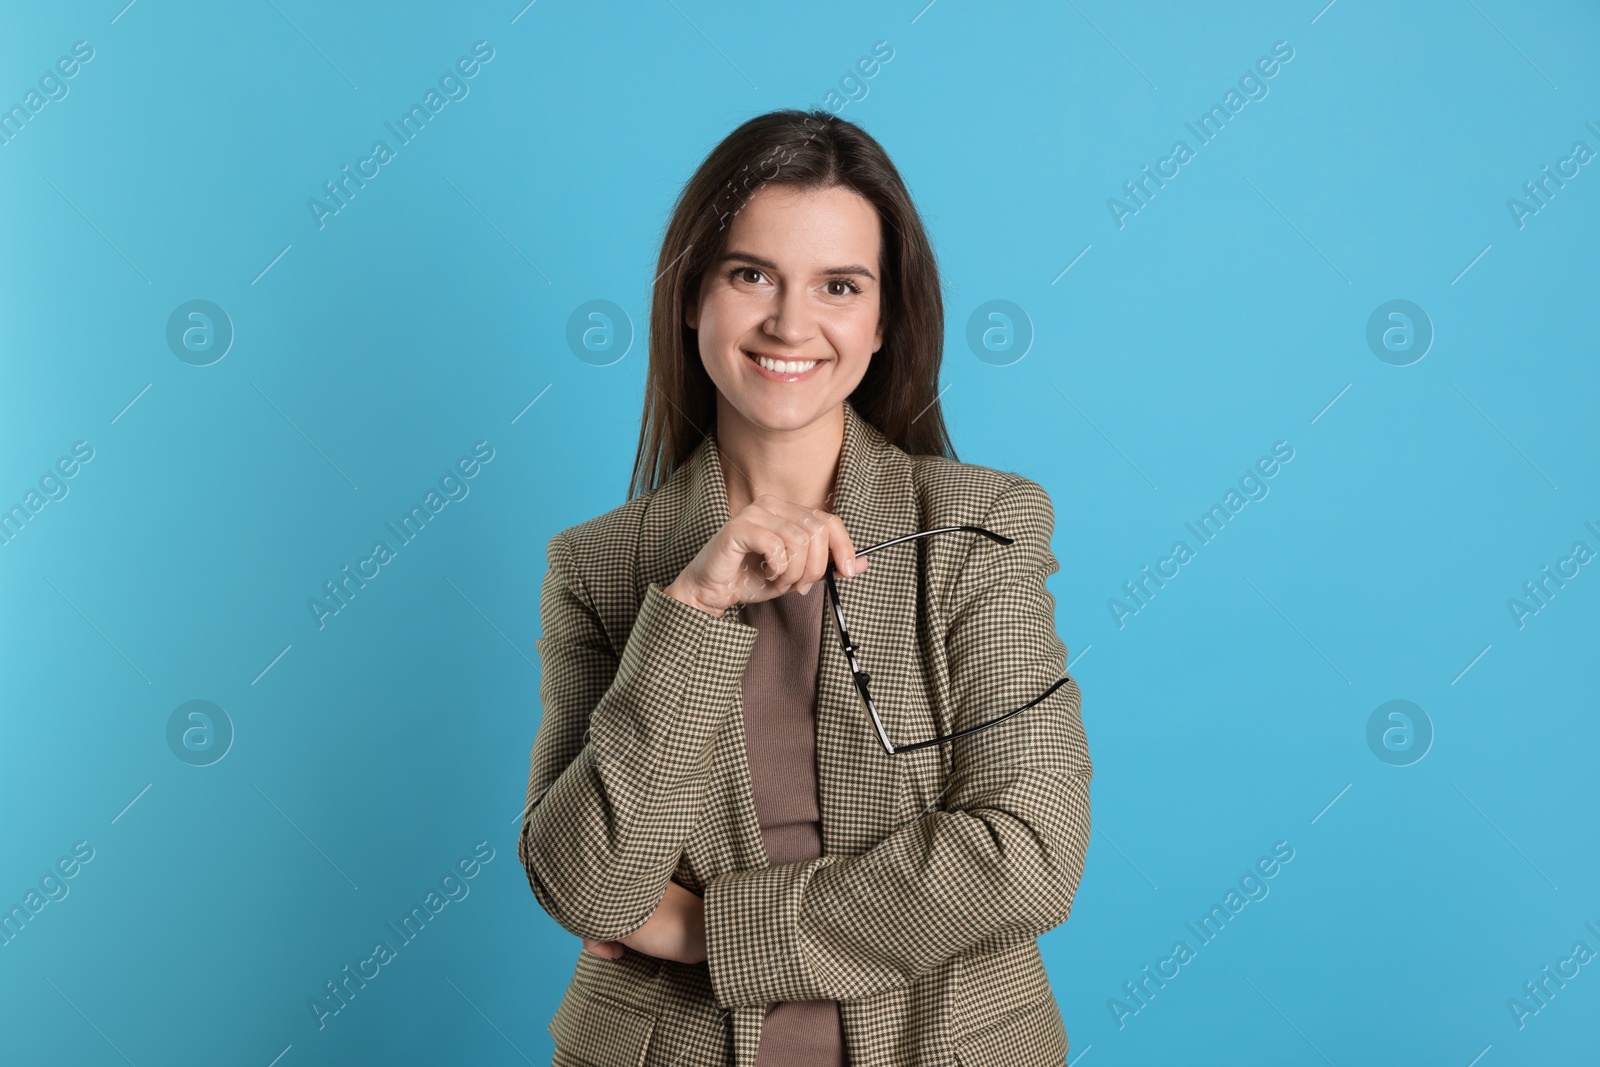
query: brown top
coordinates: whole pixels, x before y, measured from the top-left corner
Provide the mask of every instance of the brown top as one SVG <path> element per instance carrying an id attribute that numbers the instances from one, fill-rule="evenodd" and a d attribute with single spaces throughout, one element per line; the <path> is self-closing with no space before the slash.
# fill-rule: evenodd
<path id="1" fill-rule="evenodd" d="M 758 630 L 742 682 L 745 737 L 754 802 L 769 866 L 806 861 L 822 854 L 815 743 L 817 677 L 827 591 L 820 580 L 803 597 L 796 589 L 773 599 L 746 605 L 740 619 Z M 766 1006 L 755 1067 L 844 1067 L 848 1064 L 838 1002 L 834 1000 L 773 1001 Z"/>

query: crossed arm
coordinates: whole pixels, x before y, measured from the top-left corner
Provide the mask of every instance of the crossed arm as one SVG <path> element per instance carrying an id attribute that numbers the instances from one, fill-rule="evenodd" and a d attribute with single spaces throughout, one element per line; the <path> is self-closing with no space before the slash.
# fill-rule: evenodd
<path id="1" fill-rule="evenodd" d="M 714 876 L 705 885 L 704 920 L 711 982 L 719 1006 L 730 1007 L 793 999 L 849 999 L 913 982 L 949 957 L 977 945 L 1036 937 L 1067 919 L 1082 872 L 1089 836 L 1090 763 L 1076 682 L 1005 723 L 952 743 L 950 778 L 942 806 L 904 825 L 866 852 Z M 619 663 L 558 536 L 550 545 L 540 640 L 544 716 L 534 745 L 526 815 L 518 850 L 538 901 L 563 927 L 589 940 L 616 940 L 633 934 L 654 915 L 703 804 L 715 734 L 732 706 L 756 635 L 755 628 L 678 603 L 652 584 Z M 1066 651 L 1055 630 L 1054 601 L 1044 582 L 1059 566 L 1050 548 L 1054 511 L 1042 486 L 1015 477 L 981 523 L 1016 540 L 1008 547 L 976 537 L 947 601 L 948 706 L 957 709 L 953 729 L 1028 701 L 1064 674 Z"/>

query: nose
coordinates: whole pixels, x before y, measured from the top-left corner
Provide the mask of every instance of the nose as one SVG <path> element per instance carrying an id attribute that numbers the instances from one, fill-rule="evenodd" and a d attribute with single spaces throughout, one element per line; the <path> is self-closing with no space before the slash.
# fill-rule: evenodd
<path id="1" fill-rule="evenodd" d="M 799 287 L 789 286 L 781 290 L 771 311 L 763 326 L 767 333 L 790 347 L 794 347 L 809 339 L 815 333 L 815 320 L 811 313 L 805 291 Z"/>

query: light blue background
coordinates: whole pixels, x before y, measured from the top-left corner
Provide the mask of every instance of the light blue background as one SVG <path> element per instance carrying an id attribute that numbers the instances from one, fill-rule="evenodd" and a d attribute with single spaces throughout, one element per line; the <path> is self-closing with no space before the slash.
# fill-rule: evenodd
<path id="1" fill-rule="evenodd" d="M 95 855 L 0 954 L 5 1060 L 23 1064 L 548 1063 L 550 1020 L 580 947 L 536 906 L 514 850 L 538 705 L 538 594 L 551 534 L 622 503 L 637 442 L 650 285 L 671 200 L 706 152 L 742 119 L 774 107 L 836 104 L 887 146 L 925 215 L 947 285 L 945 409 L 961 458 L 1040 480 L 1057 509 L 1055 596 L 1095 762 L 1093 842 L 1071 920 L 1041 940 L 1078 1063 L 1497 1064 L 1575 1062 L 1600 1039 L 1600 964 L 1590 963 L 1520 1029 L 1506 1003 L 1581 940 L 1600 951 L 1595 672 L 1600 573 L 1589 564 L 1519 629 L 1506 602 L 1580 540 L 1600 551 L 1595 402 L 1600 163 L 1590 163 L 1519 229 L 1506 202 L 1580 140 L 1600 151 L 1600 15 L 1585 3 L 1265 4 L 939 3 L 757 5 L 715 2 L 352 5 L 111 2 L 8 6 L 0 20 L 0 103 L 10 106 L 81 39 L 95 55 L 0 152 L 1 506 L 10 508 L 80 439 L 95 455 L 1 552 L 0 903 L 15 904 L 79 840 Z M 481 840 L 495 856 L 411 945 L 320 1031 L 306 1003 Z M 319 631 L 305 604 L 481 440 L 495 456 L 428 528 Z M 321 230 L 305 205 L 480 39 L 495 57 Z M 1269 487 L 1120 629 L 1107 605 L 1280 439 L 1295 450 Z M 1120 229 L 1106 205 L 1280 40 L 1295 51 L 1253 102 Z M 1176 942 L 1277 841 L 1296 851 L 1256 901 L 1121 1028 L 1107 1003 Z M 167 318 L 193 298 L 220 304 L 237 333 L 225 359 L 196 368 L 167 348 Z M 1366 346 L 1367 317 L 1391 298 L 1420 304 L 1437 334 L 1421 361 L 1393 367 Z M 196 769 L 167 747 L 168 718 L 195 698 L 221 705 L 237 732 L 225 759 Z M 1391 767 L 1366 744 L 1368 717 L 1391 698 L 1419 704 L 1436 734 L 1421 762 Z M 607 367 L 580 360 L 564 340 L 572 310 L 602 298 L 632 317 L 633 349 Z M 1020 306 L 1034 337 L 1025 359 L 997 367 L 967 347 L 968 317 L 990 299 Z M 895 53 L 850 101 L 840 79 L 881 40 Z"/>

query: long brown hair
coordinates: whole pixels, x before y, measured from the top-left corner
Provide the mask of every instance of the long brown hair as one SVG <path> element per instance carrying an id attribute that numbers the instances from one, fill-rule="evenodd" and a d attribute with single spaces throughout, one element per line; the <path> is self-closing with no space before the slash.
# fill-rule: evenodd
<path id="1" fill-rule="evenodd" d="M 937 266 L 918 212 L 898 172 L 881 145 L 857 125 L 822 110 L 781 109 L 751 118 L 728 135 L 703 161 L 677 199 L 664 236 L 652 296 L 646 388 L 639 445 L 628 497 L 660 486 L 715 426 L 716 390 L 700 359 L 696 333 L 684 323 L 686 301 L 697 300 L 704 271 L 726 248 L 728 223 L 760 185 L 774 183 L 805 190 L 845 186 L 874 205 L 882 224 L 882 317 L 885 339 L 849 400 L 859 414 L 905 453 L 957 457 L 942 416 L 937 389 L 943 342 L 943 306 Z"/>

